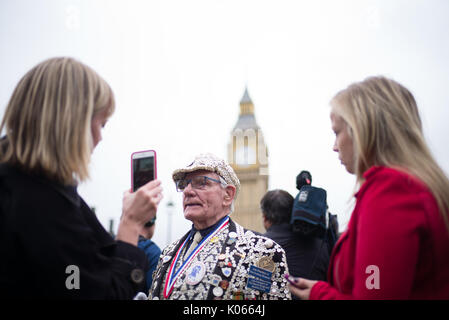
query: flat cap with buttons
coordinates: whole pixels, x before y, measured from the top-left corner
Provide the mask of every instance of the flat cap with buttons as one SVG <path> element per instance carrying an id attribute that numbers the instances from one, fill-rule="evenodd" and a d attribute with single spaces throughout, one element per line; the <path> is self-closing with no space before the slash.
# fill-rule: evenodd
<path id="1" fill-rule="evenodd" d="M 240 182 L 232 167 L 223 160 L 214 155 L 210 153 L 197 155 L 193 162 L 187 166 L 177 169 L 173 172 L 172 176 L 175 183 L 179 180 L 183 179 L 187 173 L 189 173 L 200 170 L 204 170 L 213 172 L 219 175 L 227 184 L 235 186 L 236 190 L 236 194 L 238 194 L 240 187 Z"/>

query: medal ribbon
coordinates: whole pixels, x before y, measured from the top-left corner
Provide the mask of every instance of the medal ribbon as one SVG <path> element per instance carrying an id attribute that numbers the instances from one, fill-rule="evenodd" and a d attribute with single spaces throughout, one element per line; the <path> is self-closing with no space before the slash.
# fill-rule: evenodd
<path id="1" fill-rule="evenodd" d="M 175 267 L 179 258 L 180 254 L 190 237 L 187 237 L 183 243 L 179 248 L 170 266 L 169 271 L 167 274 L 166 280 L 163 293 L 166 300 L 170 295 L 173 290 L 174 284 L 178 278 L 183 272 L 194 258 L 208 242 L 208 241 L 224 228 L 229 222 L 229 216 L 226 216 L 222 223 L 218 225 L 215 229 L 199 243 L 180 267 L 175 273 Z"/>

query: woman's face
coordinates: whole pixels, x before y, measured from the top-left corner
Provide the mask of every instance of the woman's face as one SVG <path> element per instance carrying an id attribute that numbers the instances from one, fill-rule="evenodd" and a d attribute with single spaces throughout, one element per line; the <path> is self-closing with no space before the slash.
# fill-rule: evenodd
<path id="1" fill-rule="evenodd" d="M 101 132 L 105 125 L 108 119 L 108 110 L 106 107 L 103 111 L 99 112 L 92 118 L 91 125 L 92 138 L 93 144 L 93 148 L 95 148 L 102 139 L 102 135 Z"/>
<path id="2" fill-rule="evenodd" d="M 355 170 L 355 166 L 353 140 L 349 133 L 349 129 L 347 124 L 340 116 L 333 112 L 332 111 L 330 115 L 332 127 L 336 137 L 335 142 L 333 147 L 333 151 L 338 152 L 340 161 L 344 165 L 346 169 L 349 173 L 354 174 Z"/>

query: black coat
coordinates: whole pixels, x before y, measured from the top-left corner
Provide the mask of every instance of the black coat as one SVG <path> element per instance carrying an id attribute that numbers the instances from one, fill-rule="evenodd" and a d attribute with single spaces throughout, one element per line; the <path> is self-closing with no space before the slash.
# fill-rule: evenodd
<path id="1" fill-rule="evenodd" d="M 289 223 L 283 223 L 271 226 L 264 235 L 272 239 L 280 245 L 286 251 L 287 262 L 290 274 L 296 277 L 301 277 L 312 280 L 326 280 L 329 261 L 329 251 L 327 243 L 318 237 L 305 237 L 293 232 Z"/>
<path id="2" fill-rule="evenodd" d="M 64 186 L 40 176 L 27 174 L 6 164 L 0 164 L 0 293 L 1 297 L 18 298 L 98 299 L 132 299 L 142 288 L 145 269 L 147 265 L 145 254 L 135 246 L 121 241 L 115 241 L 101 225 L 94 214 L 77 192 L 76 187 Z M 77 290 L 77 274 L 80 282 Z"/>

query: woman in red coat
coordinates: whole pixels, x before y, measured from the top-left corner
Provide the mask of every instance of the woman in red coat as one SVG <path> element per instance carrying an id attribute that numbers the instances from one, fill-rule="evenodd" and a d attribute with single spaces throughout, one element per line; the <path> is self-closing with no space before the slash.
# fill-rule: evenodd
<path id="1" fill-rule="evenodd" d="M 410 92 L 397 82 L 383 77 L 372 77 L 361 82 L 353 84 L 336 95 L 331 102 L 331 122 L 336 138 L 333 150 L 339 153 L 339 158 L 349 173 L 356 175 L 358 190 L 355 195 L 356 203 L 346 231 L 340 238 L 333 250 L 328 272 L 328 282 L 292 278 L 291 292 L 303 299 L 449 299 L 449 180 L 433 158 L 424 140 L 421 122 L 415 100 Z"/>

